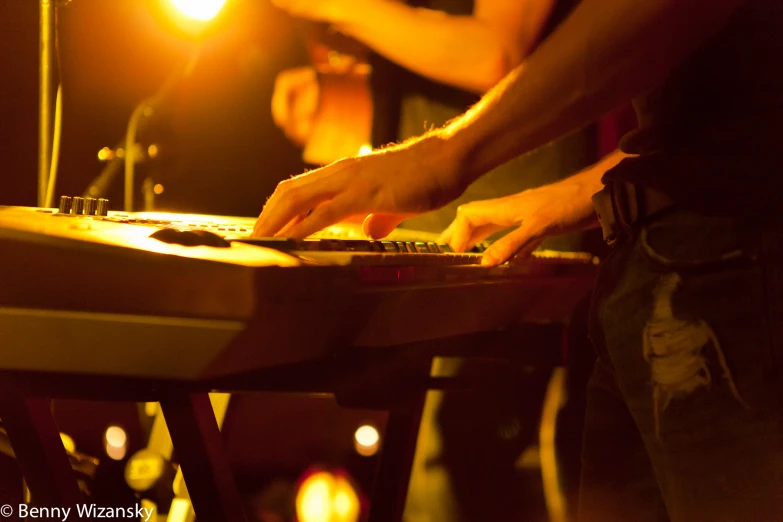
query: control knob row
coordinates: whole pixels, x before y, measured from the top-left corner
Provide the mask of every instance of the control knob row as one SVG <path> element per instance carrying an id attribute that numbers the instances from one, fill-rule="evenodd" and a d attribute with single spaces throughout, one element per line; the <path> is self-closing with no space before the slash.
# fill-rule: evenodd
<path id="1" fill-rule="evenodd" d="M 109 200 L 104 198 L 97 199 L 89 197 L 84 198 L 78 197 L 61 196 L 59 206 L 59 213 L 64 214 L 107 216 L 108 212 Z"/>

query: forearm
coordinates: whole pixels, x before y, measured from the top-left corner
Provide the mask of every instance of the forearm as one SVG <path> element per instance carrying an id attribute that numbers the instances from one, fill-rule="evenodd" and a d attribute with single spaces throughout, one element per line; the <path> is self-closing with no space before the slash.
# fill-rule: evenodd
<path id="1" fill-rule="evenodd" d="M 577 230 L 587 230 L 598 226 L 598 221 L 592 203 L 592 196 L 603 189 L 603 184 L 601 180 L 605 172 L 618 164 L 623 159 L 630 156 L 618 150 L 617 149 L 594 164 L 574 175 L 555 183 L 533 190 L 553 190 L 561 194 L 560 199 L 563 205 L 568 205 L 572 207 L 571 215 L 575 217 L 582 216 L 565 230 L 559 230 L 558 233 L 562 233 Z"/>
<path id="2" fill-rule="evenodd" d="M 350 8 L 335 14 L 333 23 L 338 30 L 357 39 L 381 55 L 403 67 L 431 79 L 467 90 L 478 92 L 485 92 L 503 78 L 522 58 L 518 46 L 507 41 L 502 34 L 486 22 L 471 16 L 454 16 L 436 11 L 410 7 L 398 2 L 386 0 L 359 0 L 351 3 Z"/>
<path id="3" fill-rule="evenodd" d="M 574 184 L 580 187 L 580 194 L 590 197 L 603 188 L 602 178 L 605 173 L 626 158 L 632 156 L 617 149 L 602 158 L 597 162 L 569 177 L 554 183 L 553 185 L 566 184 Z"/>
<path id="4" fill-rule="evenodd" d="M 484 173 L 517 155 L 524 153 L 595 120 L 606 112 L 659 83 L 700 44 L 720 29 L 740 0 L 716 2 L 709 0 L 584 0 L 569 18 L 541 47 L 461 118 L 436 133 L 445 146 L 443 157 L 452 158 L 456 181 L 464 186 Z"/>

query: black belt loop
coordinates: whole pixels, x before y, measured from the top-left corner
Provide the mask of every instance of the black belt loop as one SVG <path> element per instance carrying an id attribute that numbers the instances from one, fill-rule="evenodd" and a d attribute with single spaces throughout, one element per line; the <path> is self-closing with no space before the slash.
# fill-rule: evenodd
<path id="1" fill-rule="evenodd" d="M 619 238 L 620 229 L 616 219 L 613 190 L 615 184 L 609 181 L 601 191 L 592 196 L 592 202 L 597 214 L 602 231 L 604 241 L 610 246 L 615 246 Z"/>
<path id="2" fill-rule="evenodd" d="M 601 224 L 604 239 L 609 245 L 614 247 L 619 246 L 634 236 L 634 225 L 643 219 L 651 216 L 674 205 L 673 201 L 663 193 L 650 189 L 643 188 L 630 183 L 615 181 L 608 181 L 603 190 L 592 196 L 592 200 Z"/>

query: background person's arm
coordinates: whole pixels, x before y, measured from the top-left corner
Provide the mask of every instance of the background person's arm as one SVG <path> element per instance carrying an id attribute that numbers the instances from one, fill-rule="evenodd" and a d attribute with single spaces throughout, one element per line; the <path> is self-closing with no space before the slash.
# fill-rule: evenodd
<path id="1" fill-rule="evenodd" d="M 555 4 L 555 0 L 476 0 L 473 16 L 458 16 L 421 8 L 414 8 L 393 0 L 272 0 L 276 5 L 296 16 L 331 23 L 340 31 L 360 41 L 384 57 L 411 71 L 436 81 L 474 92 L 484 92 L 493 86 L 522 61 L 531 51 L 538 40 Z"/>

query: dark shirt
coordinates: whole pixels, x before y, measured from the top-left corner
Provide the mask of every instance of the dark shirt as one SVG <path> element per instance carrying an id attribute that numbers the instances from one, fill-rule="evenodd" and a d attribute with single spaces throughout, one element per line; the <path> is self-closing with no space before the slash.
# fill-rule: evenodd
<path id="1" fill-rule="evenodd" d="M 462 113 L 480 98 L 476 95 L 432 81 L 395 66 L 390 67 L 375 63 L 374 68 L 374 82 L 376 86 L 376 119 L 374 127 L 374 146 L 419 135 L 433 126 L 440 126 Z M 432 232 L 442 232 L 455 218 L 458 206 L 467 202 L 501 197 L 553 182 L 579 170 L 594 160 L 595 143 L 591 130 L 584 130 L 547 145 L 495 169 L 475 182 L 456 200 L 437 211 L 420 215 L 403 223 L 404 227 Z M 458 15 L 471 15 L 474 3 L 469 0 L 430 0 L 411 4 Z M 570 234 L 554 238 L 548 238 L 542 247 L 561 250 L 574 250 L 586 248 L 582 235 Z M 567 14 L 575 2 L 568 0 L 559 0 L 542 36 L 546 36 Z"/>
<path id="2" fill-rule="evenodd" d="M 641 155 L 623 161 L 605 175 L 605 180 L 622 180 L 664 192 L 682 206 L 705 212 L 762 218 L 783 217 L 783 205 L 779 205 L 782 171 L 779 151 L 783 146 L 783 2 L 776 0 L 750 0 L 736 11 L 722 30 L 693 54 L 662 84 L 633 100 L 640 127 L 622 138 L 620 146 L 624 152 Z"/>

